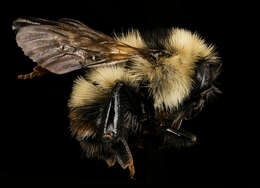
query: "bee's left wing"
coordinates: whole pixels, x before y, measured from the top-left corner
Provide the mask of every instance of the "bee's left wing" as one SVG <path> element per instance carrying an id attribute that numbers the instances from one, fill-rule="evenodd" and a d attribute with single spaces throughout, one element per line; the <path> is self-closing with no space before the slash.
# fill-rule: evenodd
<path id="1" fill-rule="evenodd" d="M 51 72 L 57 74 L 63 74 L 86 67 L 89 68 L 114 64 L 125 62 L 135 57 L 146 56 L 141 54 L 146 50 L 141 50 L 116 41 L 111 37 L 96 31 L 90 28 L 78 21 L 70 19 L 61 19 L 57 21 L 53 21 L 36 18 L 22 19 L 24 18 L 19 18 L 13 22 L 13 30 L 17 32 L 16 39 L 18 46 L 21 47 L 25 55 L 29 56 L 32 60 L 38 64 L 38 67 L 46 69 Z"/>

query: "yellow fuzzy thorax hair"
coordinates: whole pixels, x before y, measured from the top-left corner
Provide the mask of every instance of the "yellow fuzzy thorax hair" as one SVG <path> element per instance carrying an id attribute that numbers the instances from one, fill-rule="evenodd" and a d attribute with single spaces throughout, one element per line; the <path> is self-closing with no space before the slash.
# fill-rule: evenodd
<path id="1" fill-rule="evenodd" d="M 203 39 L 198 34 L 182 29 L 171 29 L 168 40 L 166 40 L 164 45 L 167 50 L 172 53 L 171 57 L 162 59 L 155 65 L 142 58 L 136 58 L 129 72 L 133 80 L 144 82 L 148 81 L 148 90 L 154 101 L 154 108 L 160 111 L 170 111 L 177 108 L 190 93 L 193 86 L 193 81 L 192 77 L 195 73 L 196 64 L 200 58 L 212 58 L 207 60 L 209 60 L 213 62 L 217 60 L 213 45 L 207 45 Z M 132 30 L 128 34 L 121 37 L 116 37 L 117 40 L 137 48 L 145 48 L 147 47 L 139 32 Z"/>
<path id="2" fill-rule="evenodd" d="M 194 76 L 196 64 L 200 58 L 206 58 L 212 62 L 216 61 L 217 57 L 214 51 L 214 46 L 206 44 L 204 40 L 199 37 L 199 35 L 183 29 L 172 29 L 169 35 L 167 42 L 165 42 L 165 48 L 172 53 L 171 57 L 161 59 L 155 65 L 140 57 L 133 59 L 132 66 L 128 69 L 124 68 L 124 65 L 117 65 L 100 68 L 96 68 L 86 75 L 86 79 L 81 77 L 75 81 L 75 83 L 69 105 L 71 108 L 93 103 L 100 98 L 107 96 L 113 87 L 116 81 L 121 81 L 137 89 L 142 83 L 142 86 L 147 87 L 149 94 L 154 100 L 154 109 L 161 111 L 171 111 L 177 108 L 190 93 L 193 87 L 193 81 L 192 77 Z M 138 48 L 147 48 L 147 47 L 139 32 L 131 29 L 127 34 L 120 37 L 116 36 L 116 40 L 131 46 Z"/>

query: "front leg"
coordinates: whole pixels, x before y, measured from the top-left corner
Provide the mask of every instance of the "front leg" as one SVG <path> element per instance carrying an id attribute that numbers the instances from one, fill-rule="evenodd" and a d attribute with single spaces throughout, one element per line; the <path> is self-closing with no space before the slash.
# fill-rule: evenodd
<path id="1" fill-rule="evenodd" d="M 177 129 L 171 128 L 167 127 L 169 128 L 164 128 L 162 129 L 163 141 L 163 146 L 160 148 L 163 148 L 161 149 L 170 147 L 177 148 L 184 148 L 192 146 L 197 143 L 197 137 L 193 134 L 182 129 Z"/>
<path id="2" fill-rule="evenodd" d="M 181 129 L 177 130 L 175 129 L 167 128 L 165 131 L 172 134 L 184 139 L 186 139 L 191 142 L 194 143 L 197 141 L 197 137 L 193 134 L 189 132 L 185 131 Z"/>

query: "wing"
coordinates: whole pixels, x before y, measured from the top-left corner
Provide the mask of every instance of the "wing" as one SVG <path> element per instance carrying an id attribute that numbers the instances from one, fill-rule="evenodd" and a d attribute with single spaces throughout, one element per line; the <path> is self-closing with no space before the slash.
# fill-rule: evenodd
<path id="1" fill-rule="evenodd" d="M 70 19 L 61 19 L 57 21 L 53 21 L 36 18 L 28 18 L 30 19 L 19 18 L 13 22 L 13 30 L 17 32 L 16 39 L 18 46 L 22 48 L 24 54 L 28 56 L 41 67 L 46 69 L 51 72 L 57 74 L 64 74 L 84 67 L 93 68 L 91 67 L 103 66 L 125 62 L 137 56 L 144 56 L 140 50 L 116 41 L 111 37 L 99 32 L 95 31 L 78 21 Z"/>

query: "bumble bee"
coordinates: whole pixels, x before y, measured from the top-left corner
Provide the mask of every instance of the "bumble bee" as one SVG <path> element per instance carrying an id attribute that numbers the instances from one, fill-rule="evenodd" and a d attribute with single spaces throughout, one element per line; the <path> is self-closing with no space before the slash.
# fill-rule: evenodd
<path id="1" fill-rule="evenodd" d="M 142 147 L 142 140 L 146 134 L 160 137 L 162 145 L 182 146 L 186 147 L 196 143 L 196 136 L 180 128 L 183 120 L 191 119 L 201 111 L 207 99 L 220 91 L 215 85 L 216 79 L 220 73 L 221 63 L 214 45 L 207 44 L 198 34 L 184 29 L 174 28 L 165 30 L 161 32 L 153 32 L 146 34 L 141 33 L 137 30 L 129 30 L 127 34 L 116 35 L 112 37 L 96 31 L 76 20 L 68 19 L 61 19 L 57 21 L 35 18 L 19 18 L 13 22 L 13 29 L 16 33 L 16 39 L 18 46 L 22 48 L 25 55 L 30 57 L 37 65 L 30 74 L 18 75 L 18 79 L 29 79 L 49 73 L 64 74 L 81 69 L 85 69 L 86 73 L 75 80 L 71 96 L 68 102 L 71 134 L 78 140 L 87 157 L 105 160 L 109 167 L 119 163 L 123 169 L 129 169 L 130 177 L 134 177 L 135 171 L 131 149 L 135 147 Z"/>

